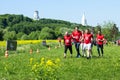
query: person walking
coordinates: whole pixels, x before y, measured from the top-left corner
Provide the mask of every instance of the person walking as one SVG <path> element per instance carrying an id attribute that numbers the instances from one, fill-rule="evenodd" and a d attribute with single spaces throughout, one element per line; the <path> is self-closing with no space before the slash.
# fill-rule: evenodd
<path id="1" fill-rule="evenodd" d="M 102 31 L 98 31 L 98 33 L 96 37 L 97 47 L 98 54 L 100 57 L 102 53 L 102 57 L 103 56 L 103 52 L 104 54 L 103 49 L 104 36 L 101 32 Z M 100 55 L 100 51 L 101 49 L 101 54 Z"/>
<path id="2" fill-rule="evenodd" d="M 81 44 L 80 44 L 82 56 L 85 57 L 86 56 L 84 48 L 84 40 L 81 40 Z M 84 35 L 84 30 L 80 31 L 82 32 L 82 38 Z"/>
<path id="3" fill-rule="evenodd" d="M 80 30 L 79 31 L 77 26 L 76 26 L 74 31 L 72 33 L 73 43 L 74 41 L 76 52 L 77 50 L 77 56 L 75 57 L 79 58 L 81 55 L 79 49 L 81 38 L 82 38 L 82 34 Z"/>
<path id="4" fill-rule="evenodd" d="M 70 55 L 72 58 L 72 36 L 67 32 L 65 32 L 64 41 L 64 47 L 65 45 L 64 50 L 64 58 L 66 58 L 67 50 L 69 49 L 71 55 Z"/>
<path id="5" fill-rule="evenodd" d="M 91 43 L 93 39 L 93 35 L 91 34 L 89 29 L 87 29 L 86 28 L 85 33 L 83 37 L 84 43 L 84 49 L 86 50 L 87 54 L 87 59 L 91 58 L 92 57 L 91 52 L 92 48 L 91 50 L 92 46 L 91 48 Z"/>

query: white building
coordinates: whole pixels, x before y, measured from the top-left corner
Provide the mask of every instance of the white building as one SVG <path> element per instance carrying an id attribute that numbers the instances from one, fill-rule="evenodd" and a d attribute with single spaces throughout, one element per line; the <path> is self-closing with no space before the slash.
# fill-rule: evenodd
<path id="1" fill-rule="evenodd" d="M 40 19 L 39 16 L 39 12 L 38 11 L 34 11 L 33 19 L 35 20 L 39 20 Z"/>
<path id="2" fill-rule="evenodd" d="M 81 24 L 84 26 L 88 25 L 87 24 L 87 21 L 85 15 L 85 13 L 84 13 L 81 20 Z"/>

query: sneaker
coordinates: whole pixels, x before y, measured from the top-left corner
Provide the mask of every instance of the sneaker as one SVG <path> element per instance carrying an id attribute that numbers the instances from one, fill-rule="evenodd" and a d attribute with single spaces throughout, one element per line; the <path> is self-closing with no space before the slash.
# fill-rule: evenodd
<path id="1" fill-rule="evenodd" d="M 76 58 L 80 58 L 80 55 L 77 55 Z"/>
<path id="2" fill-rule="evenodd" d="M 89 57 L 86 58 L 89 59 Z"/>

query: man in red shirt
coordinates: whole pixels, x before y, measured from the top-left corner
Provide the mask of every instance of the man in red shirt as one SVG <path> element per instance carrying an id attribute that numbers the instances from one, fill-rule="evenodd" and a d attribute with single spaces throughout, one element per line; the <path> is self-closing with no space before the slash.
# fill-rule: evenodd
<path id="1" fill-rule="evenodd" d="M 72 37 L 74 42 L 77 53 L 77 56 L 75 57 L 79 58 L 80 57 L 80 53 L 79 49 L 80 43 L 82 36 L 81 30 L 80 32 L 78 29 L 78 27 L 75 27 L 75 29 L 72 33 Z"/>
<path id="2" fill-rule="evenodd" d="M 103 47 L 104 35 L 100 32 L 102 31 L 98 31 L 98 33 L 96 37 L 97 46 L 97 50 L 100 57 L 100 50 L 101 48 L 102 57 L 103 55 Z"/>
<path id="3" fill-rule="evenodd" d="M 88 60 L 91 56 L 92 58 L 91 52 L 92 48 L 91 50 L 92 46 L 91 48 L 91 43 L 93 39 L 93 35 L 90 33 L 89 29 L 86 29 L 85 33 L 83 37 L 84 41 L 84 50 L 88 51 L 87 52 L 87 58 Z"/>
<path id="4" fill-rule="evenodd" d="M 64 38 L 64 43 L 65 47 L 64 52 L 64 58 L 66 58 L 67 50 L 68 48 L 69 50 L 72 58 L 72 43 L 71 39 L 72 41 L 72 36 L 67 33 L 69 32 L 66 32 Z"/>

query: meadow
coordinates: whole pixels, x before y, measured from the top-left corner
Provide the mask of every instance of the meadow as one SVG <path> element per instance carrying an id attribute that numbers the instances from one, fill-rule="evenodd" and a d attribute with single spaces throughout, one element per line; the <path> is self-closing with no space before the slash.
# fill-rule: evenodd
<path id="1" fill-rule="evenodd" d="M 115 45 L 105 45 L 104 48 L 104 56 L 102 57 L 97 57 L 98 55 L 96 50 L 96 46 L 93 47 L 93 57 L 90 59 L 89 60 L 84 57 L 76 58 L 76 52 L 73 44 L 73 56 L 71 59 L 69 51 L 67 53 L 67 59 L 63 58 L 64 47 L 54 47 L 58 45 L 59 44 L 55 41 L 50 41 L 46 42 L 50 45 L 50 50 L 48 47 L 42 46 L 41 42 L 31 43 L 32 42 L 26 43 L 23 40 L 21 44 L 19 42 L 17 49 L 17 51 L 9 51 L 9 55 L 8 58 L 5 58 L 4 54 L 5 50 L 5 46 L 0 46 L 0 80 L 119 80 L 120 78 L 120 47 Z M 33 51 L 31 55 L 29 52 L 32 47 Z M 37 49 L 39 49 L 39 52 L 36 52 Z"/>

